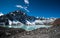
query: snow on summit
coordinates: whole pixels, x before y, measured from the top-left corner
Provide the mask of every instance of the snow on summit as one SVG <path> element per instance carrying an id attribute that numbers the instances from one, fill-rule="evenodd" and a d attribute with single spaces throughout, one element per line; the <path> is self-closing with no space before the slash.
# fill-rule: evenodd
<path id="1" fill-rule="evenodd" d="M 0 16 L 4 15 L 1 11 L 0 13 Z"/>

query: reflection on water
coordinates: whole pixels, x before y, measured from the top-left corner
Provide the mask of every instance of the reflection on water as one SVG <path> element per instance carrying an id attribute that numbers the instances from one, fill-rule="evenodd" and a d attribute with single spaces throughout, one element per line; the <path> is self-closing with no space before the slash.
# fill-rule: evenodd
<path id="1" fill-rule="evenodd" d="M 3 27 L 10 28 L 21 28 L 26 30 L 27 31 L 36 30 L 34 29 L 43 28 L 48 28 L 52 26 L 53 25 L 6 25 L 8 26 L 4 25 Z"/>

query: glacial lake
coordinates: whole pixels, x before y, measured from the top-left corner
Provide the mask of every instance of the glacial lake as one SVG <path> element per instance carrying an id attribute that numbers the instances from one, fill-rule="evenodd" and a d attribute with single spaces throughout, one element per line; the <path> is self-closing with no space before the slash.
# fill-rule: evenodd
<path id="1" fill-rule="evenodd" d="M 53 26 L 51 25 L 5 25 L 1 27 L 12 28 L 21 28 L 27 31 L 36 30 L 34 29 L 43 28 L 49 28 Z"/>

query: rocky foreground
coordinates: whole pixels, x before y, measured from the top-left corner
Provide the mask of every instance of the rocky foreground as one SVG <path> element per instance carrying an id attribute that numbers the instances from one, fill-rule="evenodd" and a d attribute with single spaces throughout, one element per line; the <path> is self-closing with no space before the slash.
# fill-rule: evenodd
<path id="1" fill-rule="evenodd" d="M 47 29 L 48 28 L 41 28 L 31 31 L 26 31 L 22 29 L 10 29 L 4 28 L 1 30 L 0 28 L 0 38 L 60 38 L 60 26 L 56 26 L 52 27 Z M 3 30 L 3 31 L 2 32 L 2 30 Z"/>

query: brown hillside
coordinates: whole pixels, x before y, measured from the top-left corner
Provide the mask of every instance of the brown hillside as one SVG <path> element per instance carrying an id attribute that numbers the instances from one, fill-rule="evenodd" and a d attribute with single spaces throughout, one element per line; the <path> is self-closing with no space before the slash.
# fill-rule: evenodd
<path id="1" fill-rule="evenodd" d="M 60 25 L 60 18 L 59 18 L 55 20 L 53 24 L 54 25 Z"/>

